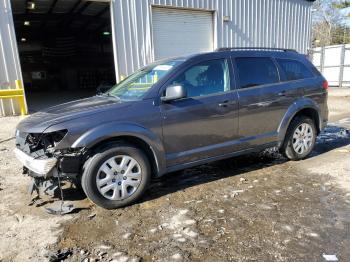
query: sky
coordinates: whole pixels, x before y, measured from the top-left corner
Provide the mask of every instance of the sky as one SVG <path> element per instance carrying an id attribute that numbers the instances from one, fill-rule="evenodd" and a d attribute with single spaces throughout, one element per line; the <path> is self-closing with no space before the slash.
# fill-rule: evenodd
<path id="1" fill-rule="evenodd" d="M 345 14 L 350 14 L 350 7 L 344 9 L 342 9 L 341 12 Z M 350 17 L 346 19 L 345 24 L 349 26 L 350 26 Z"/>

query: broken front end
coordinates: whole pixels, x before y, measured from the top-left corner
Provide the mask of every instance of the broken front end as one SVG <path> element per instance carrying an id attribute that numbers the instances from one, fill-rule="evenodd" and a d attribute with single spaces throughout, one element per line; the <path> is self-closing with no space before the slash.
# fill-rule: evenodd
<path id="1" fill-rule="evenodd" d="M 55 190 L 57 189 L 61 180 L 69 180 L 74 183 L 78 183 L 79 176 L 81 169 L 82 158 L 84 154 L 84 149 L 70 149 L 72 148 L 58 150 L 57 147 L 67 134 L 67 129 L 48 133 L 27 133 L 16 130 L 16 148 L 13 150 L 17 158 L 23 165 L 23 173 L 33 178 L 29 190 L 30 194 L 35 190 L 37 193 L 42 192 L 49 195 L 53 195 Z"/>

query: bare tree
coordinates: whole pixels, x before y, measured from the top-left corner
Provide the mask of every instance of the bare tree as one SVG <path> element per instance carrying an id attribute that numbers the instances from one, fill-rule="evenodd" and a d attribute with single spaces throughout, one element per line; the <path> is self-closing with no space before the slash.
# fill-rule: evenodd
<path id="1" fill-rule="evenodd" d="M 313 44 L 318 46 L 334 44 L 333 40 L 339 40 L 338 34 L 346 34 L 347 30 L 347 25 L 344 23 L 348 15 L 341 10 L 350 6 L 350 1 L 334 0 L 318 0 L 314 3 L 313 20 Z M 344 35 L 343 40 L 348 38 Z"/>

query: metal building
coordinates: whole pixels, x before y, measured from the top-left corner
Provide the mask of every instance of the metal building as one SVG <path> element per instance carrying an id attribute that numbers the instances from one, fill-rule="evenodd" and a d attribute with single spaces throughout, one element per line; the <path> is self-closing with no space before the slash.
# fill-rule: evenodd
<path id="1" fill-rule="evenodd" d="M 311 21 L 311 11 L 312 1 L 300 0 L 193 0 L 113 0 L 112 7 L 114 18 L 114 30 L 116 73 L 117 77 L 129 74 L 139 67 L 157 59 L 169 56 L 173 56 L 200 51 L 210 51 L 222 47 L 268 47 L 291 48 L 303 53 L 306 53 L 310 45 Z"/>
<path id="2" fill-rule="evenodd" d="M 33 1 L 36 5 L 46 4 L 45 8 L 39 6 L 40 12 L 32 11 L 37 16 L 42 15 L 41 25 L 48 21 L 52 24 L 53 28 L 58 27 L 49 19 L 60 19 L 62 13 L 66 11 L 65 25 L 79 18 L 87 20 L 85 24 L 90 28 L 93 24 L 93 20 L 103 18 L 103 9 L 99 9 L 98 5 L 104 4 L 110 5 L 110 14 L 111 48 L 114 61 L 115 78 L 117 82 L 137 69 L 149 63 L 162 58 L 200 52 L 211 51 L 221 47 L 274 47 L 295 49 L 302 53 L 307 53 L 310 46 L 311 26 L 311 8 L 313 0 L 109 0 L 77 0 L 71 1 L 63 0 Z M 0 0 L 0 83 L 1 88 L 11 87 L 16 79 L 22 80 L 21 67 L 19 61 L 13 20 L 11 14 L 11 4 L 16 5 L 29 2 L 24 0 Z M 14 102 L 6 102 L 0 101 L 0 115 L 14 111 Z M 102 23 L 95 28 L 106 31 L 106 25 Z M 18 16 L 27 17 L 28 11 Z M 17 42 L 21 36 L 17 32 Z M 85 9 L 89 7 L 96 6 L 90 10 Z M 84 22 L 79 28 L 84 29 Z M 2 83 L 12 83 L 7 85 Z"/>

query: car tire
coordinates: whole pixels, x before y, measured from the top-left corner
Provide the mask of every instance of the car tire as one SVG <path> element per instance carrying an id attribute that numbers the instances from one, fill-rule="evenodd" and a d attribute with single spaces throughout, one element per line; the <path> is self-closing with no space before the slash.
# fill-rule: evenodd
<path id="1" fill-rule="evenodd" d="M 129 205 L 133 203 L 141 197 L 151 179 L 151 169 L 148 159 L 143 151 L 131 145 L 125 144 L 114 144 L 99 150 L 90 158 L 89 158 L 84 166 L 83 174 L 81 179 L 82 187 L 87 197 L 95 204 L 106 209 L 114 209 Z"/>
<path id="2" fill-rule="evenodd" d="M 287 158 L 294 161 L 300 160 L 306 158 L 312 151 L 315 145 L 317 133 L 316 127 L 314 121 L 308 117 L 304 116 L 295 117 L 291 122 L 286 134 L 284 142 L 280 150 L 283 155 Z"/>

